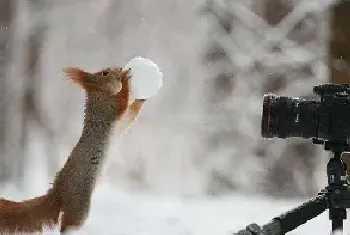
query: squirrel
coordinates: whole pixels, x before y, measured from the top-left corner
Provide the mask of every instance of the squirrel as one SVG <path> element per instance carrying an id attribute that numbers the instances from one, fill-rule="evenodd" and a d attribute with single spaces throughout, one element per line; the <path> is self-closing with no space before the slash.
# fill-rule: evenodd
<path id="1" fill-rule="evenodd" d="M 67 77 L 83 88 L 86 94 L 84 124 L 81 136 L 79 140 L 73 149 L 64 166 L 56 175 L 52 186 L 45 195 L 22 201 L 16 202 L 0 198 L 0 234 L 17 232 L 26 233 L 38 232 L 42 233 L 44 228 L 53 228 L 60 225 L 60 233 L 77 230 L 82 227 L 89 214 L 91 201 L 91 197 L 95 187 L 97 178 L 101 171 L 101 167 L 106 157 L 108 144 L 110 135 L 117 123 L 118 124 L 123 123 L 122 131 L 129 126 L 138 115 L 146 99 L 131 99 L 132 93 L 130 86 L 130 80 L 132 77 L 130 73 L 130 69 L 124 71 L 121 67 L 107 68 L 95 73 L 90 73 L 78 68 L 69 67 L 62 70 Z"/>

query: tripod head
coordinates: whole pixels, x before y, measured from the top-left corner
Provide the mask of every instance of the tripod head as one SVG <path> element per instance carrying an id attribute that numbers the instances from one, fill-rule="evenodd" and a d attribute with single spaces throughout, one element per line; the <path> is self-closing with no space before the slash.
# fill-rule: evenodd
<path id="1" fill-rule="evenodd" d="M 347 140 L 340 141 L 334 140 L 325 140 L 316 138 L 312 138 L 313 145 L 314 144 L 323 144 L 324 146 L 324 150 L 326 151 L 330 151 L 334 153 L 337 153 L 350 152 L 350 147 L 347 141 Z"/>
<path id="2" fill-rule="evenodd" d="M 334 156 L 328 160 L 327 169 L 328 186 L 321 190 L 316 197 L 311 199 L 300 206 L 289 211 L 279 216 L 274 218 L 268 223 L 262 226 L 255 224 L 251 224 L 234 235 L 279 235 L 284 234 L 293 230 L 299 226 L 316 217 L 322 213 L 327 209 L 329 209 L 329 218 L 332 222 L 332 231 L 335 232 L 343 229 L 343 222 L 347 217 L 346 212 L 346 208 L 350 208 L 350 188 L 347 179 L 347 165 L 342 161 L 341 156 L 343 152 L 350 152 L 349 144 L 345 141 L 321 140 L 314 137 L 312 140 L 314 144 L 324 144 L 324 150 L 332 152 Z"/>
<path id="3" fill-rule="evenodd" d="M 346 164 L 342 161 L 341 156 L 343 152 L 349 152 L 350 148 L 349 144 L 345 141 L 341 142 L 340 141 L 322 140 L 315 138 L 312 139 L 312 140 L 314 144 L 323 144 L 324 146 L 324 150 L 333 152 L 334 156 L 334 157 L 330 159 L 327 165 L 327 171 L 328 181 L 329 187 L 333 186 L 337 186 L 348 185 L 347 178 L 347 168 Z"/>

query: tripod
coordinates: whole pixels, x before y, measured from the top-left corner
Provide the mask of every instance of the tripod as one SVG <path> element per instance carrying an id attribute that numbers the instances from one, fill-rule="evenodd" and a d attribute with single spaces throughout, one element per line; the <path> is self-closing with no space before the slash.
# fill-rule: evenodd
<path id="1" fill-rule="evenodd" d="M 274 218 L 268 223 L 262 226 L 255 224 L 248 225 L 245 229 L 233 234 L 236 235 L 278 235 L 285 234 L 293 230 L 299 226 L 316 217 L 322 213 L 327 209 L 329 209 L 329 219 L 331 220 L 332 228 L 332 232 L 343 230 L 343 222 L 347 217 L 346 208 L 350 208 L 350 186 L 347 180 L 347 165 L 342 160 L 340 155 L 344 152 L 349 152 L 350 148 L 346 142 L 326 141 L 317 139 L 313 139 L 313 144 L 324 144 L 324 150 L 333 152 L 334 157 L 330 159 L 327 165 L 328 186 L 320 191 L 317 196 L 304 203 L 298 207 L 293 209 Z"/>

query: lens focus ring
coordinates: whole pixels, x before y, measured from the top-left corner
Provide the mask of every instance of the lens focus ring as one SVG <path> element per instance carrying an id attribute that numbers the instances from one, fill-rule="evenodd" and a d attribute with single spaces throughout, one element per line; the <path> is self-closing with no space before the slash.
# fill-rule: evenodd
<path id="1" fill-rule="evenodd" d="M 276 99 L 278 99 L 278 97 L 272 94 L 266 94 L 268 95 L 264 95 L 263 104 L 263 110 L 261 126 L 261 133 L 262 137 L 267 138 L 273 138 L 274 136 L 274 114 L 276 109 L 275 104 L 276 106 Z"/>

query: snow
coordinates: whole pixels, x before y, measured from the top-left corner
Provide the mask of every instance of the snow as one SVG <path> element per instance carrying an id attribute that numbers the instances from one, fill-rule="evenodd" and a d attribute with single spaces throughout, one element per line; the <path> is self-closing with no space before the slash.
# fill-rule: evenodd
<path id="1" fill-rule="evenodd" d="M 252 223 L 256 223 L 262 225 L 280 214 L 297 206 L 306 200 L 280 200 L 242 195 L 232 195 L 221 197 L 183 197 L 171 195 L 160 195 L 141 193 L 128 193 L 112 188 L 105 184 L 98 188 L 93 198 L 91 216 L 87 221 L 84 230 L 89 234 L 99 234 L 99 231 L 103 230 L 105 234 L 144 235 L 228 235 L 239 230 Z M 296 230 L 287 234 L 295 235 L 328 234 L 331 228 L 328 218 L 328 210 L 318 217 L 301 226 Z M 345 220 L 344 224 L 345 230 L 349 231 L 349 226 Z"/>
<path id="2" fill-rule="evenodd" d="M 129 61 L 125 67 L 125 69 L 131 69 L 132 78 L 131 79 L 131 87 L 133 96 L 137 99 L 146 99 L 151 97 L 155 95 L 161 87 L 163 83 L 163 75 L 158 66 L 154 62 L 149 59 L 144 58 L 140 57 L 136 57 Z"/>
<path id="3" fill-rule="evenodd" d="M 97 187 L 92 199 L 91 213 L 84 226 L 80 231 L 73 234 L 98 234 L 115 235 L 222 235 L 228 235 L 239 230 L 252 223 L 264 224 L 280 214 L 297 206 L 308 199 L 290 200 L 282 200 L 243 195 L 236 194 L 218 197 L 211 197 L 191 196 L 185 197 L 172 194 L 159 194 L 142 192 L 128 192 L 115 188 L 105 181 Z M 295 235 L 329 234 L 330 228 L 330 222 L 328 219 L 328 211 L 318 217 L 299 227 L 294 231 L 287 234 Z M 8 198 L 19 200 L 24 197 L 29 197 L 9 188 L 0 194 Z M 59 234 L 57 227 L 53 232 L 48 230 L 43 234 Z M 348 222 L 344 221 L 344 225 L 345 231 L 350 231 Z M 34 195 L 39 193 L 30 193 Z"/>

